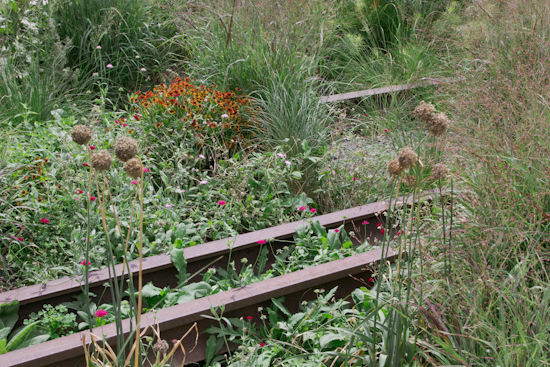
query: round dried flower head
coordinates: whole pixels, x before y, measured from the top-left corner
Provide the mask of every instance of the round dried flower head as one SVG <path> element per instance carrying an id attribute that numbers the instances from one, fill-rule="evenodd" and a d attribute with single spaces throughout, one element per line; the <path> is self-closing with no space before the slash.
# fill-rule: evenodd
<path id="1" fill-rule="evenodd" d="M 403 169 L 408 169 L 416 165 L 416 164 L 418 160 L 418 155 L 409 147 L 405 147 L 401 149 L 401 150 L 398 157 L 399 164 L 402 168 Z"/>
<path id="2" fill-rule="evenodd" d="M 169 348 L 168 342 L 165 340 L 161 340 L 157 341 L 153 346 L 153 350 L 158 353 L 161 352 L 164 354 L 166 353 Z"/>
<path id="3" fill-rule="evenodd" d="M 142 164 L 140 160 L 136 158 L 132 158 L 125 163 L 123 168 L 127 175 L 133 178 L 137 178 L 142 176 L 141 175 L 143 170 L 143 168 Z"/>
<path id="4" fill-rule="evenodd" d="M 450 121 L 444 112 L 438 113 L 433 115 L 429 120 L 425 121 L 425 125 L 426 129 L 430 131 L 430 133 L 437 137 L 443 135 L 446 131 L 450 125 Z"/>
<path id="5" fill-rule="evenodd" d="M 71 136 L 74 142 L 80 145 L 85 145 L 91 140 L 92 136 L 92 131 L 87 127 L 83 125 L 75 125 L 71 131 Z"/>
<path id="6" fill-rule="evenodd" d="M 412 188 L 415 187 L 416 183 L 416 178 L 414 175 L 410 174 L 407 174 L 404 179 L 404 183 L 408 186 Z"/>
<path id="7" fill-rule="evenodd" d="M 397 158 L 392 160 L 388 163 L 388 165 L 387 170 L 391 177 L 392 176 L 394 178 L 398 177 L 403 171 L 403 169 L 400 165 L 398 160 Z"/>
<path id="8" fill-rule="evenodd" d="M 125 162 L 134 157 L 137 153 L 138 149 L 138 145 L 137 141 L 129 137 L 122 137 L 116 141 L 115 146 L 115 154 L 121 161 Z"/>
<path id="9" fill-rule="evenodd" d="M 92 155 L 91 162 L 92 167 L 97 170 L 100 171 L 104 171 L 108 169 L 111 165 L 112 161 L 112 156 L 106 150 L 102 150 Z"/>
<path id="10" fill-rule="evenodd" d="M 432 173 L 432 178 L 436 180 L 440 180 L 445 179 L 448 175 L 449 173 L 447 168 L 445 164 L 441 163 L 439 163 L 434 166 Z"/>
<path id="11" fill-rule="evenodd" d="M 435 114 L 435 110 L 436 110 L 433 104 L 429 103 L 427 104 L 423 101 L 421 101 L 419 105 L 415 108 L 413 112 L 413 116 L 425 121 L 426 120 L 430 119 Z"/>

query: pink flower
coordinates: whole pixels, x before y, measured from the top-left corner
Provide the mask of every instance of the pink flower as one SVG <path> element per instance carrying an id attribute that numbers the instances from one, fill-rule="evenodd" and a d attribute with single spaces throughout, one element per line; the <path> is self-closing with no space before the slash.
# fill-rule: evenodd
<path id="1" fill-rule="evenodd" d="M 261 240 L 257 241 L 257 244 L 266 244 L 267 243 L 266 240 Z"/>
<path id="2" fill-rule="evenodd" d="M 92 150 L 96 149 L 96 147 L 92 145 L 93 146 L 88 147 Z"/>
<path id="3" fill-rule="evenodd" d="M 96 197 L 94 196 L 90 196 L 90 200 L 93 201 L 97 200 L 96 199 Z"/>
<path id="4" fill-rule="evenodd" d="M 87 264 L 85 260 L 84 260 L 81 262 L 79 263 L 84 266 L 89 265 L 87 266 L 91 265 L 91 262 L 88 261 Z"/>
<path id="5" fill-rule="evenodd" d="M 82 194 L 83 192 L 83 191 L 79 189 L 74 192 L 77 194 Z"/>
<path id="6" fill-rule="evenodd" d="M 143 172 L 150 172 L 149 169 L 145 168 L 143 168 Z"/>
<path id="7" fill-rule="evenodd" d="M 382 225 L 383 224 L 379 222 L 377 225 L 377 227 L 381 227 Z"/>
<path id="8" fill-rule="evenodd" d="M 117 120 L 115 120 L 114 123 L 117 124 L 120 122 Z"/>
<path id="9" fill-rule="evenodd" d="M 17 239 L 20 241 L 24 241 L 24 239 L 19 237 Z"/>
<path id="10" fill-rule="evenodd" d="M 80 198 L 79 197 L 75 197 L 74 200 L 76 201 L 80 201 Z"/>
<path id="11" fill-rule="evenodd" d="M 385 233 L 385 229 L 381 229 L 380 231 L 382 235 L 383 234 Z"/>
<path id="12" fill-rule="evenodd" d="M 133 185 L 137 185 L 138 183 L 138 181 L 136 180 L 134 180 L 130 183 Z"/>
<path id="13" fill-rule="evenodd" d="M 355 177 L 353 177 L 352 180 L 355 181 L 358 179 Z"/>
<path id="14" fill-rule="evenodd" d="M 338 233 L 340 230 L 339 229 L 335 229 L 334 232 Z"/>
<path id="15" fill-rule="evenodd" d="M 83 163 L 83 166 L 88 167 L 89 167 L 89 164 L 85 163 Z"/>
<path id="16" fill-rule="evenodd" d="M 201 159 L 205 159 L 207 158 L 203 155 L 201 153 L 198 157 Z"/>
<path id="17" fill-rule="evenodd" d="M 109 68 L 113 68 L 113 65 L 111 64 L 107 64 L 106 67 Z"/>
<path id="18" fill-rule="evenodd" d="M 260 342 L 260 347 L 262 347 L 266 345 L 266 344 L 262 342 L 261 344 Z"/>
<path id="19" fill-rule="evenodd" d="M 126 127 L 129 125 L 125 123 L 121 126 Z"/>
<path id="20" fill-rule="evenodd" d="M 173 338 L 172 343 L 177 344 L 179 341 L 180 340 L 174 339 Z"/>
<path id="21" fill-rule="evenodd" d="M 298 209 L 298 211 L 302 212 L 307 208 L 304 206 L 300 206 Z"/>
<path id="22" fill-rule="evenodd" d="M 288 166 L 292 165 L 291 164 L 291 162 L 289 161 L 284 161 L 284 163 Z"/>
<path id="23" fill-rule="evenodd" d="M 367 114 L 364 115 L 367 117 L 369 117 L 369 115 Z"/>
<path id="24" fill-rule="evenodd" d="M 247 320 L 251 320 L 254 318 L 251 316 L 247 316 Z"/>
<path id="25" fill-rule="evenodd" d="M 367 225 L 370 223 L 368 221 L 364 221 L 363 220 L 362 225 Z"/>
<path id="26" fill-rule="evenodd" d="M 51 222 L 46 218 L 42 218 L 41 221 L 43 224 L 48 224 Z"/>
<path id="27" fill-rule="evenodd" d="M 168 209 L 172 207 L 172 205 L 168 204 L 167 205 L 166 203 L 165 208 L 169 208 Z"/>
<path id="28" fill-rule="evenodd" d="M 107 311 L 100 309 L 96 311 L 95 316 L 99 318 L 106 316 L 108 314 Z"/>
<path id="29" fill-rule="evenodd" d="M 389 129 L 386 129 L 383 131 L 388 132 L 389 132 Z"/>
<path id="30" fill-rule="evenodd" d="M 96 46 L 96 49 L 101 49 L 101 46 L 97 45 L 99 46 Z"/>
<path id="31" fill-rule="evenodd" d="M 204 180 L 203 180 L 198 183 L 202 185 L 209 183 L 207 182 L 209 181 Z"/>
<path id="32" fill-rule="evenodd" d="M 145 72 L 148 70 L 145 68 L 141 68 L 140 71 Z"/>
<path id="33" fill-rule="evenodd" d="M 316 213 L 317 211 L 317 209 L 313 208 L 311 208 L 310 211 L 312 213 Z"/>
<path id="34" fill-rule="evenodd" d="M 218 205 L 222 206 L 226 205 L 226 202 L 224 200 L 220 200 L 218 203 Z"/>
<path id="35" fill-rule="evenodd" d="M 135 115 L 133 116 L 136 121 L 140 121 L 140 119 L 138 115 Z"/>
<path id="36" fill-rule="evenodd" d="M 371 278 L 369 278 L 368 282 L 372 282 L 374 280 L 371 276 Z"/>
<path id="37" fill-rule="evenodd" d="M 286 159 L 286 155 L 282 153 L 277 153 L 276 155 L 279 157 L 284 159 L 285 157 Z"/>

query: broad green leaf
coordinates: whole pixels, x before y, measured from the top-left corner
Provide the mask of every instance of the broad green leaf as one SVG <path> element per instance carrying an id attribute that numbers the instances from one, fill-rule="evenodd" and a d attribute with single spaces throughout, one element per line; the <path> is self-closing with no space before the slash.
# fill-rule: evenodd
<path id="1" fill-rule="evenodd" d="M 154 286 L 152 282 L 150 282 L 146 284 L 146 285 L 142 287 L 142 296 L 145 298 L 150 298 L 158 296 L 161 294 L 162 289 L 155 286 Z"/>
<path id="2" fill-rule="evenodd" d="M 22 327 L 17 330 L 14 336 L 12 336 L 10 340 L 6 346 L 6 350 L 9 352 L 17 349 L 21 344 L 25 343 L 28 339 L 32 338 L 36 330 L 36 323 L 33 323 Z"/>
<path id="3" fill-rule="evenodd" d="M 170 253 L 171 260 L 174 265 L 178 271 L 178 276 L 179 284 L 182 284 L 186 280 L 188 275 L 186 270 L 187 266 L 187 261 L 184 256 L 184 251 L 180 248 L 173 248 Z"/>
<path id="4" fill-rule="evenodd" d="M 19 300 L 15 300 L 10 303 L 4 303 L 0 305 L 0 318 L 2 318 L 6 316 L 9 316 L 18 314 L 19 306 Z"/>
<path id="5" fill-rule="evenodd" d="M 332 333 L 327 333 L 329 334 L 325 334 L 320 338 L 319 343 L 322 349 L 323 348 L 326 346 L 326 345 L 335 340 L 343 340 L 345 337 L 345 335 Z"/>
<path id="6" fill-rule="evenodd" d="M 7 341 L 4 339 L 0 339 L 0 355 L 3 354 L 7 353 L 6 346 Z"/>
<path id="7" fill-rule="evenodd" d="M 277 298 L 273 298 L 271 299 L 274 305 L 286 315 L 289 316 L 291 316 L 291 314 L 288 310 L 282 303 L 282 301 L 283 303 L 285 298 L 284 297 L 281 297 Z"/>
<path id="8" fill-rule="evenodd" d="M 43 335 L 39 335 L 32 338 L 23 343 L 16 348 L 17 349 L 21 349 L 30 346 L 42 343 L 46 341 L 50 338 L 50 335 L 49 334 L 45 334 Z"/>

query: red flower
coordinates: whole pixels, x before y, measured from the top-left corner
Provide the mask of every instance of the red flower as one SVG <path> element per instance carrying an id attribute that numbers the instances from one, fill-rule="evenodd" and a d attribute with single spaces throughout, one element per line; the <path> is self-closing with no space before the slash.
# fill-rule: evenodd
<path id="1" fill-rule="evenodd" d="M 369 278 L 368 282 L 372 282 L 374 280 L 371 276 L 371 278 Z"/>
<path id="2" fill-rule="evenodd" d="M 99 318 L 106 316 L 108 313 L 107 311 L 100 309 L 96 311 L 95 316 Z"/>
<path id="3" fill-rule="evenodd" d="M 251 316 L 247 316 L 247 320 L 251 320 L 254 318 Z"/>
<path id="4" fill-rule="evenodd" d="M 96 149 L 96 147 L 92 145 L 93 146 L 88 147 L 92 150 Z"/>
<path id="5" fill-rule="evenodd" d="M 136 121 L 140 121 L 140 119 L 138 115 L 135 115 L 133 116 Z"/>
<path id="6" fill-rule="evenodd" d="M 85 260 L 83 260 L 80 264 L 84 266 L 89 265 L 87 266 L 91 265 L 91 262 L 88 261 L 87 265 Z"/>
<path id="7" fill-rule="evenodd" d="M 222 206 L 227 204 L 226 203 L 226 202 L 222 200 L 221 199 L 218 203 L 218 205 Z"/>
<path id="8" fill-rule="evenodd" d="M 316 213 L 317 211 L 317 209 L 313 208 L 311 208 L 310 211 L 312 213 Z"/>
<path id="9" fill-rule="evenodd" d="M 41 221 L 43 224 L 48 224 L 51 222 L 46 218 L 42 218 Z"/>
<path id="10" fill-rule="evenodd" d="M 20 241 L 24 241 L 24 239 L 19 237 L 17 239 Z"/>
<path id="11" fill-rule="evenodd" d="M 126 127 L 129 125 L 125 123 L 121 126 Z"/>
<path id="12" fill-rule="evenodd" d="M 385 233 L 385 229 L 381 229 L 380 231 L 382 235 L 383 234 Z"/>
<path id="13" fill-rule="evenodd" d="M 96 199 L 96 197 L 94 196 L 90 196 L 90 200 L 93 201 L 97 200 Z"/>
<path id="14" fill-rule="evenodd" d="M 355 177 L 354 176 L 352 180 L 355 181 L 358 179 Z"/>
<path id="15" fill-rule="evenodd" d="M 261 344 L 260 342 L 260 347 L 266 346 L 264 345 L 266 344 L 262 342 Z"/>
<path id="16" fill-rule="evenodd" d="M 256 242 L 258 243 L 256 244 L 266 244 L 266 240 L 260 240 Z"/>
<path id="17" fill-rule="evenodd" d="M 379 222 L 377 225 L 377 227 L 381 227 L 382 225 L 383 224 Z"/>
<path id="18" fill-rule="evenodd" d="M 89 167 L 89 164 L 85 163 L 83 163 L 83 166 L 88 167 Z"/>

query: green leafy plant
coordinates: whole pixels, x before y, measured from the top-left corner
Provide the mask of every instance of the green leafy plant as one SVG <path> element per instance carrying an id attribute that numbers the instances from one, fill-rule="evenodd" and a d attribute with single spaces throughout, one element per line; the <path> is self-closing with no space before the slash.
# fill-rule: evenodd
<path id="1" fill-rule="evenodd" d="M 17 300 L 0 305 L 0 355 L 14 350 L 41 343 L 49 339 L 51 335 L 47 334 L 41 334 L 37 328 L 37 322 L 26 324 L 15 330 L 13 329 L 19 317 L 18 313 L 19 307 L 19 302 Z"/>
<path id="2" fill-rule="evenodd" d="M 37 326 L 38 330 L 42 333 L 50 335 L 50 339 L 55 339 L 74 332 L 77 330 L 76 314 L 68 312 L 68 308 L 64 305 L 60 305 L 54 306 L 47 304 L 44 305 L 42 310 L 37 313 L 31 313 L 28 319 L 24 320 L 24 325 L 29 325 L 33 324 Z"/>

